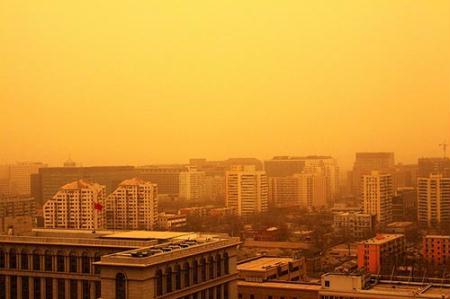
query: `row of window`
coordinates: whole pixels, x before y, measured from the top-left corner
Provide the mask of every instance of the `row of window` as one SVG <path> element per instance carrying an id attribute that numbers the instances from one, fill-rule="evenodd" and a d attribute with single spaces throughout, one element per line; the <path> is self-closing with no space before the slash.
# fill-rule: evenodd
<path id="1" fill-rule="evenodd" d="M 44 271 L 51 272 L 55 271 L 60 272 L 66 272 L 66 256 L 61 253 L 56 255 L 56 265 L 53 265 L 53 256 L 50 252 L 46 252 L 42 255 L 35 253 L 30 254 L 23 251 L 19 253 L 13 248 L 9 250 L 9 260 L 6 264 L 6 255 L 4 251 L 0 249 L 0 268 L 19 269 L 19 259 L 20 261 L 20 269 L 25 270 Z M 91 258 L 86 254 L 79 256 L 72 254 L 70 254 L 68 258 L 68 272 L 76 273 L 79 272 L 78 267 L 79 261 L 81 264 L 81 273 L 91 273 Z M 100 255 L 96 255 L 94 259 L 96 261 L 100 261 Z M 41 258 L 44 258 L 43 268 L 42 270 Z M 98 273 L 99 269 L 95 267 L 95 273 Z M 30 255 L 31 257 L 31 266 L 30 263 Z"/>
<path id="2" fill-rule="evenodd" d="M 21 279 L 21 286 L 19 290 L 18 277 L 16 276 L 9 276 L 9 294 L 10 299 L 25 298 L 29 298 L 31 294 L 34 299 L 51 299 L 55 298 L 62 299 L 66 299 L 66 291 L 68 292 L 68 297 L 71 299 L 78 299 L 78 294 L 79 292 L 77 280 L 69 280 L 69 287 L 67 291 L 66 289 L 66 280 L 62 279 L 56 279 L 56 293 L 55 295 L 53 286 L 54 282 L 54 278 L 42 278 L 22 276 Z M 92 299 L 101 297 L 101 285 L 99 281 L 94 282 L 95 288 L 92 292 L 95 297 L 91 298 L 91 283 L 84 279 L 81 283 L 81 298 L 84 299 Z M 5 275 L 0 275 L 0 298 L 7 298 L 7 280 Z M 34 286 L 33 291 L 30 285 L 32 282 Z"/>
<path id="3" fill-rule="evenodd" d="M 214 257 L 209 255 L 208 259 L 204 258 L 200 259 L 199 263 L 196 259 L 192 263 L 192 267 L 187 261 L 182 265 L 176 265 L 173 269 L 169 266 L 164 269 L 158 269 L 155 276 L 156 284 L 156 295 L 160 296 L 164 294 L 169 293 L 175 290 L 179 290 L 186 287 L 219 277 L 223 275 L 229 274 L 229 258 L 227 252 L 223 256 L 218 254 Z"/>

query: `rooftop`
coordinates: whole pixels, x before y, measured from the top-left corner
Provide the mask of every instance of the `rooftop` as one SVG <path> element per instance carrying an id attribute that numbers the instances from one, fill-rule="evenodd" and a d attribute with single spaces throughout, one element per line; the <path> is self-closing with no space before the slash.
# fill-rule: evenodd
<path id="1" fill-rule="evenodd" d="M 280 289 L 298 291 L 309 291 L 318 293 L 321 287 L 319 284 L 311 283 L 287 282 L 289 281 L 281 282 L 273 282 L 275 281 L 267 282 L 253 282 L 238 280 L 238 287 L 249 287 L 266 288 L 275 289 L 273 288 Z"/>
<path id="2" fill-rule="evenodd" d="M 147 184 L 152 184 L 152 183 L 143 179 L 134 177 L 136 178 L 127 179 L 123 181 L 118 185 L 122 186 L 131 186 Z"/>
<path id="3" fill-rule="evenodd" d="M 195 234 L 188 237 L 184 235 L 180 238 L 171 239 L 170 241 L 154 245 L 126 251 L 110 254 L 111 255 L 102 256 L 101 260 L 98 264 L 113 266 L 120 266 L 143 267 L 166 262 L 196 254 L 200 254 L 215 249 L 237 246 L 240 242 L 239 238 L 233 238 L 229 237 L 223 238 L 212 235 L 207 235 Z"/>
<path id="4" fill-rule="evenodd" d="M 407 227 L 413 225 L 413 222 L 407 221 L 399 221 L 397 222 L 393 222 L 388 224 L 387 227 L 392 227 L 390 228 L 397 227 Z"/>
<path id="5" fill-rule="evenodd" d="M 448 235 L 427 235 L 425 236 L 424 237 L 424 238 L 435 239 L 450 239 L 450 236 Z"/>
<path id="6" fill-rule="evenodd" d="M 100 190 L 103 186 L 99 184 L 91 182 L 86 181 L 82 179 L 80 179 L 64 185 L 59 189 L 69 190 L 84 189 L 89 189 Z"/>
<path id="7" fill-rule="evenodd" d="M 147 240 L 166 240 L 176 238 L 181 238 L 185 239 L 194 238 L 198 235 L 191 232 L 183 232 L 161 231 L 124 231 L 120 232 L 102 235 L 101 238 L 106 239 L 124 239 Z"/>
<path id="8" fill-rule="evenodd" d="M 362 244 L 382 244 L 404 237 L 404 235 L 400 234 L 378 234 L 378 235 L 370 239 L 363 241 L 359 242 Z"/>
<path id="9" fill-rule="evenodd" d="M 293 258 L 285 257 L 261 257 L 245 262 L 243 262 L 237 265 L 238 272 L 239 271 L 265 271 L 270 268 L 275 268 L 279 266 L 288 264 L 289 262 L 293 262 L 294 260 Z"/>

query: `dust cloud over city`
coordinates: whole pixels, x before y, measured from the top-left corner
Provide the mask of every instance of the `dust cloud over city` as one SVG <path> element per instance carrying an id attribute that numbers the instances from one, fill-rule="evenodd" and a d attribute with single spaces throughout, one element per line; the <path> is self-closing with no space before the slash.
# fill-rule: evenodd
<path id="1" fill-rule="evenodd" d="M 138 299 L 142 298 L 225 299 L 450 298 L 450 58 L 450 2 L 414 0 L 232 1 L 104 1 L 43 1 L 2 0 L 0 10 L 0 298 Z"/>

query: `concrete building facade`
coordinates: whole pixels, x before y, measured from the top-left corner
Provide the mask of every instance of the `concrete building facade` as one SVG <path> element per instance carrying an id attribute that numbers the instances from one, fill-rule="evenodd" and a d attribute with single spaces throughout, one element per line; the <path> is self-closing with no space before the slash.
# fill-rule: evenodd
<path id="1" fill-rule="evenodd" d="M 156 228 L 158 223 L 158 190 L 157 185 L 139 178 L 134 178 L 122 181 L 114 192 L 107 196 L 105 203 L 105 212 L 106 228 L 118 230 L 128 229 L 143 230 L 152 230 Z"/>
<path id="2" fill-rule="evenodd" d="M 234 209 L 234 211 L 237 215 L 244 216 L 267 211 L 268 207 L 268 181 L 265 172 L 256 170 L 253 166 L 236 166 L 231 170 L 226 172 L 226 206 Z"/>
<path id="3" fill-rule="evenodd" d="M 95 183 L 88 182 L 83 180 L 79 180 L 67 184 L 61 187 L 59 191 L 50 200 L 46 201 L 43 207 L 44 221 L 44 227 L 49 228 L 80 229 L 87 229 L 94 230 L 104 228 L 105 223 L 104 210 L 103 208 L 106 195 L 105 186 Z"/>

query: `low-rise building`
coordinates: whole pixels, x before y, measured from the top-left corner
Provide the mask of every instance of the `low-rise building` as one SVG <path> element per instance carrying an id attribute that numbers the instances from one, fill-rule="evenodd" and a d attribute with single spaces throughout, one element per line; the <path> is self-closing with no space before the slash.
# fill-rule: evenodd
<path id="1" fill-rule="evenodd" d="M 163 230 L 169 230 L 181 228 L 186 226 L 187 222 L 187 220 L 186 215 L 180 214 L 176 214 L 166 213 L 164 212 L 159 214 L 158 223 L 159 228 Z"/>
<path id="2" fill-rule="evenodd" d="M 306 267 L 305 258 L 301 257 L 296 259 L 289 257 L 278 257 L 262 256 L 240 262 L 237 266 L 238 273 L 241 280 L 250 281 L 255 281 L 260 282 L 274 280 L 297 281 L 303 280 L 306 275 Z"/>
<path id="3" fill-rule="evenodd" d="M 333 218 L 333 225 L 335 230 L 340 233 L 346 235 L 346 237 L 357 239 L 367 238 L 374 234 L 375 230 L 375 216 L 358 212 L 354 213 L 350 212 L 335 212 Z"/>
<path id="4" fill-rule="evenodd" d="M 450 285 L 446 284 L 435 284 L 431 283 L 389 280 L 382 280 L 378 278 L 372 277 L 366 273 L 357 272 L 352 274 L 340 273 L 329 273 L 322 275 L 319 296 L 320 299 L 345 299 L 349 298 L 360 299 L 364 298 L 383 299 L 437 299 L 445 299 L 450 298 Z"/>
<path id="5" fill-rule="evenodd" d="M 406 250 L 406 243 L 404 235 L 400 234 L 379 234 L 375 237 L 358 243 L 357 251 L 358 269 L 364 269 L 370 273 L 379 274 L 384 266 L 389 266 L 390 268 L 402 258 Z"/>

